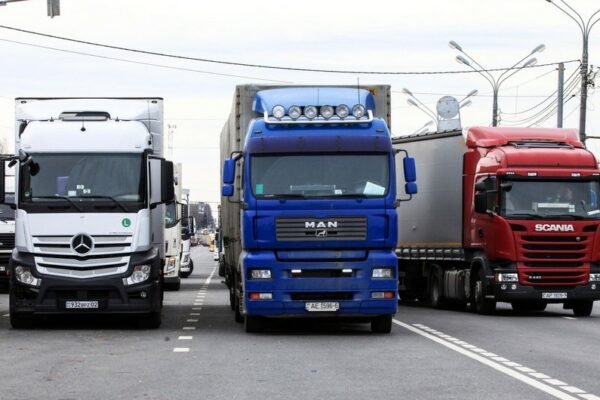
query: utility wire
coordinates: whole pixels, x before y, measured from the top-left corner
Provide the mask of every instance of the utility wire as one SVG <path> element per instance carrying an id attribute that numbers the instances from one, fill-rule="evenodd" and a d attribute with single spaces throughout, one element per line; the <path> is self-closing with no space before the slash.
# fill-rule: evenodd
<path id="1" fill-rule="evenodd" d="M 0 38 L 0 41 L 44 49 L 72 54 L 80 55 L 121 62 L 155 67 L 160 68 L 169 69 L 206 74 L 211 75 L 247 79 L 277 83 L 283 83 L 290 84 L 294 82 L 249 76 L 221 73 L 210 71 L 181 67 L 172 66 L 166 65 L 113 57 L 100 55 L 92 53 L 83 52 L 58 48 L 13 40 Z"/>
<path id="2" fill-rule="evenodd" d="M 484 72 L 503 71 L 517 69 L 521 69 L 522 67 L 503 68 L 474 70 L 444 71 L 374 71 L 344 70 L 309 68 L 270 65 L 239 62 L 186 56 L 118 46 L 95 42 L 88 41 L 50 34 L 13 27 L 5 25 L 0 25 L 0 29 L 4 29 L 22 33 L 87 45 L 142 54 L 186 60 L 217 64 L 243 67 L 305 72 L 331 73 L 340 74 L 385 75 L 430 75 L 453 74 L 467 74 Z M 537 68 L 559 64 L 556 62 L 530 66 L 525 68 Z M 565 64 L 579 62 L 579 60 L 570 60 L 561 62 Z"/>

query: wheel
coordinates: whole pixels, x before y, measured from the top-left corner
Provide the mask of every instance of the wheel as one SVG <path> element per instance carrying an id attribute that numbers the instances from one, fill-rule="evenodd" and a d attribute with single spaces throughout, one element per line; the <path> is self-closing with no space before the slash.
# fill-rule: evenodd
<path id="1" fill-rule="evenodd" d="M 240 323 L 244 322 L 244 317 L 241 312 L 241 306 L 239 298 L 235 295 L 234 296 L 234 316 L 235 322 Z"/>
<path id="2" fill-rule="evenodd" d="M 384 315 L 372 318 L 371 321 L 371 329 L 372 333 L 387 334 L 391 332 L 392 326 L 392 315 L 391 314 L 387 315 Z"/>
<path id="3" fill-rule="evenodd" d="M 235 295 L 233 287 L 230 287 L 229 290 L 229 302 L 231 310 L 234 311 L 235 309 Z"/>
<path id="4" fill-rule="evenodd" d="M 254 333 L 262 331 L 263 327 L 263 321 L 261 317 L 257 316 L 252 316 L 246 315 L 244 319 L 244 326 L 245 332 L 250 333 Z"/>
<path id="5" fill-rule="evenodd" d="M 168 291 L 179 291 L 181 286 L 181 281 L 174 283 L 165 283 L 164 285 L 164 289 Z"/>
<path id="6" fill-rule="evenodd" d="M 540 312 L 546 309 L 547 304 L 542 302 L 522 301 L 517 301 L 515 302 L 511 302 L 512 309 L 517 312 L 531 312 L 535 311 Z"/>
<path id="7" fill-rule="evenodd" d="M 191 270 L 186 272 L 180 271 L 179 277 L 180 275 L 180 278 L 184 279 L 188 278 L 191 274 L 192 271 Z"/>
<path id="8" fill-rule="evenodd" d="M 428 293 L 429 295 L 429 303 L 433 308 L 440 309 L 444 308 L 446 305 L 442 294 L 443 292 L 440 275 L 438 274 L 434 268 L 431 272 L 429 282 L 430 280 Z"/>
<path id="9" fill-rule="evenodd" d="M 157 312 L 152 312 L 148 314 L 144 314 L 139 317 L 138 322 L 138 326 L 142 329 L 157 329 L 161 326 L 162 320 L 162 316 L 160 311 L 155 311 Z"/>
<path id="10" fill-rule="evenodd" d="M 473 297 L 474 308 L 476 312 L 482 315 L 489 315 L 494 313 L 496 309 L 496 302 L 492 300 L 486 298 L 487 292 L 485 281 L 485 274 L 483 268 L 480 268 L 477 274 L 474 284 Z"/>
<path id="11" fill-rule="evenodd" d="M 190 257 L 189 267 L 190 269 L 189 274 L 188 276 L 192 274 L 194 269 L 193 259 L 192 261 Z"/>
<path id="12" fill-rule="evenodd" d="M 575 316 L 582 317 L 587 317 L 591 315 L 593 307 L 593 301 L 578 301 L 574 303 L 573 308 L 573 312 Z"/>

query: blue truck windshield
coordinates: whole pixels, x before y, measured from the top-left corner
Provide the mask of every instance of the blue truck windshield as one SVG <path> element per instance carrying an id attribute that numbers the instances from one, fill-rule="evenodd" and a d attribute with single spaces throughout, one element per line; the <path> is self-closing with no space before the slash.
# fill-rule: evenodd
<path id="1" fill-rule="evenodd" d="M 29 168 L 25 167 L 21 168 L 20 186 L 21 190 L 20 201 L 25 202 L 47 201 L 51 198 L 67 198 L 80 201 L 87 200 L 93 200 L 116 201 L 121 203 L 144 202 L 145 184 L 143 177 L 143 154 L 106 154 L 82 153 L 80 154 L 32 154 L 33 162 L 39 166 L 37 173 L 30 173 Z"/>
<path id="2" fill-rule="evenodd" d="M 511 218 L 540 219 L 566 218 L 571 219 L 595 219 L 600 218 L 600 185 L 598 181 L 560 181 L 511 180 L 502 182 L 500 194 L 501 215 Z"/>
<path id="3" fill-rule="evenodd" d="M 251 178 L 252 190 L 255 196 L 260 198 L 277 197 L 296 197 L 300 198 L 321 197 L 380 197 L 387 194 L 389 186 L 389 154 L 338 154 L 284 155 L 278 155 L 252 156 L 251 161 Z"/>

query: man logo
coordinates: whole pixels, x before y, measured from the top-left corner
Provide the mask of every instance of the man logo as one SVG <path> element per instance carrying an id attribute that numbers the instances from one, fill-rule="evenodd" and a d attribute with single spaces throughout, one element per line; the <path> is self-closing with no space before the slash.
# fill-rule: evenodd
<path id="1" fill-rule="evenodd" d="M 319 231 L 320 230 L 316 231 L 315 236 L 318 238 L 324 238 L 328 236 L 328 234 L 327 230 L 323 230 Z"/>
<path id="2" fill-rule="evenodd" d="M 84 255 L 92 251 L 94 245 L 92 237 L 86 234 L 78 234 L 73 237 L 71 241 L 71 247 L 73 251 L 81 255 Z"/>
<path id="3" fill-rule="evenodd" d="M 337 228 L 338 226 L 338 222 L 336 221 L 318 221 L 320 222 L 312 221 L 305 221 L 305 229 L 312 229 L 333 228 Z"/>

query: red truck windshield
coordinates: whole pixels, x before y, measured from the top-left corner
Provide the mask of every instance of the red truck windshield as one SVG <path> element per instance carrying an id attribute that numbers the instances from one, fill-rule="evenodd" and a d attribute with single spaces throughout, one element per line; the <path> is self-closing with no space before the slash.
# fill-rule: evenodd
<path id="1" fill-rule="evenodd" d="M 538 219 L 543 218 L 547 219 L 558 218 L 585 219 L 600 219 L 600 186 L 598 181 L 563 181 L 535 180 L 505 180 L 500 186 L 500 205 L 501 215 L 509 218 Z"/>

